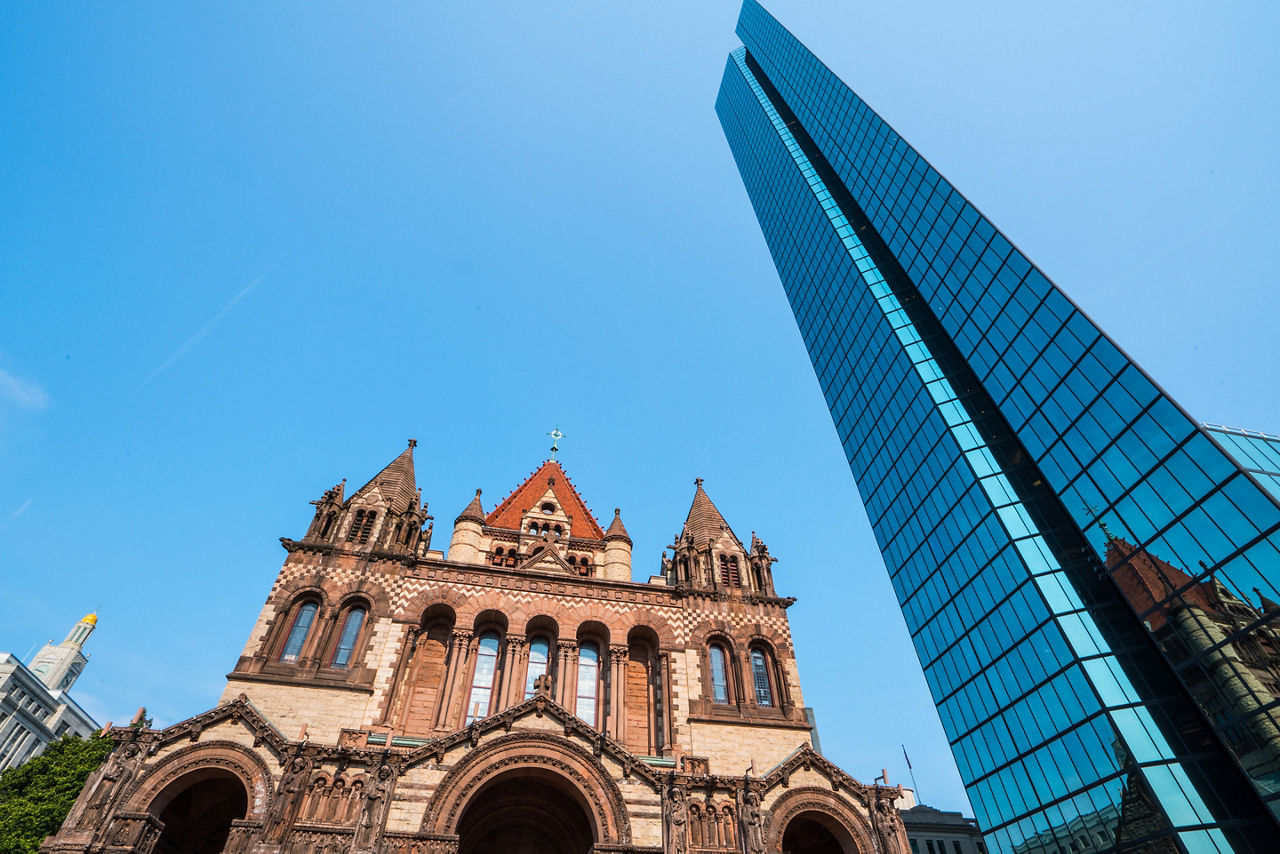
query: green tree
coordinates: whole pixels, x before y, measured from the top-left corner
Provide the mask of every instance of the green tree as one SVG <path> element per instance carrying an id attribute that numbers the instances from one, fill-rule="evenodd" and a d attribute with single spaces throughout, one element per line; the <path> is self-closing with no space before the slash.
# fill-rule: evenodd
<path id="1" fill-rule="evenodd" d="M 91 773 L 101 765 L 113 748 L 112 739 L 102 736 L 94 736 L 87 739 L 69 735 L 51 743 L 42 754 L 0 775 L 0 851 L 4 854 L 35 854 L 44 838 L 58 830 Z"/>

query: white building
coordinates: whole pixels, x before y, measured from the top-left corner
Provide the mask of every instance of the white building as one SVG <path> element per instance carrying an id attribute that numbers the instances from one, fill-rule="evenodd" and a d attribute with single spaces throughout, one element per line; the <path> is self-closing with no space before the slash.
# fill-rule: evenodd
<path id="1" fill-rule="evenodd" d="M 0 653 L 0 771 L 19 765 L 41 752 L 51 741 L 66 734 L 88 736 L 101 728 L 67 693 L 82 671 L 88 660 L 82 651 L 84 643 L 96 626 L 97 616 L 90 613 L 77 623 L 61 644 L 45 644 L 28 667 L 11 653 Z"/>

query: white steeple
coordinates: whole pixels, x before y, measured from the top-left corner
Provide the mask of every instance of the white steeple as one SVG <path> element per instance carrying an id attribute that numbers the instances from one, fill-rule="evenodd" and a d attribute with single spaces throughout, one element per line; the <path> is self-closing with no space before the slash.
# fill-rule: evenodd
<path id="1" fill-rule="evenodd" d="M 96 626 L 98 619 L 96 613 L 90 613 L 75 624 L 62 643 L 56 645 L 49 643 L 43 646 L 33 659 L 29 668 L 50 690 L 61 691 L 69 690 L 80 674 L 87 663 L 87 658 L 81 650 L 85 642 Z"/>

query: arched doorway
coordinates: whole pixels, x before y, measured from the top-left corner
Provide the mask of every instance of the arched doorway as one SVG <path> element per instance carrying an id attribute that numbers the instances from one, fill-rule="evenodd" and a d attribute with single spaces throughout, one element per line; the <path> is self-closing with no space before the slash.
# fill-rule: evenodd
<path id="1" fill-rule="evenodd" d="M 575 788 L 554 772 L 537 769 L 522 769 L 496 777 L 470 799 L 459 820 L 459 854 L 587 854 L 594 843 L 595 834 L 589 812 Z"/>
<path id="2" fill-rule="evenodd" d="M 858 854 L 858 847 L 846 829 L 831 816 L 819 811 L 806 811 L 797 815 L 789 821 L 783 833 L 782 842 L 782 854 Z"/>
<path id="3" fill-rule="evenodd" d="M 248 794 L 244 784 L 234 773 L 221 769 L 201 769 L 182 776 L 166 787 L 153 801 L 149 810 L 163 822 L 164 829 L 154 849 L 155 854 L 215 854 L 222 851 L 234 820 L 245 818 L 248 812 Z"/>

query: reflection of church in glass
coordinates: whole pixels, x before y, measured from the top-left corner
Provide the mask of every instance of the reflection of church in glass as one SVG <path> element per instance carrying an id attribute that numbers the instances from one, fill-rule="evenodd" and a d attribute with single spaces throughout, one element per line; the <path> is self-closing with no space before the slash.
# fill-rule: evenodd
<path id="1" fill-rule="evenodd" d="M 1107 567 L 1125 598 L 1140 615 L 1195 697 L 1252 777 L 1271 791 L 1280 791 L 1280 719 L 1275 701 L 1280 695 L 1280 635 L 1273 620 L 1280 607 L 1255 587 L 1256 605 L 1246 600 L 1244 591 L 1234 592 L 1214 575 L 1196 582 L 1191 575 L 1155 555 L 1137 548 L 1121 538 L 1109 536 L 1106 553 Z"/>

